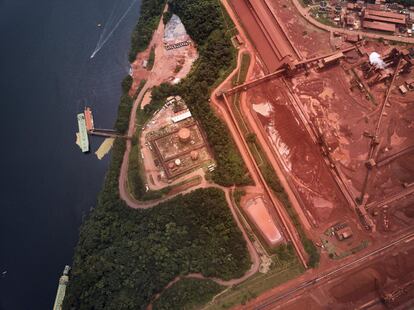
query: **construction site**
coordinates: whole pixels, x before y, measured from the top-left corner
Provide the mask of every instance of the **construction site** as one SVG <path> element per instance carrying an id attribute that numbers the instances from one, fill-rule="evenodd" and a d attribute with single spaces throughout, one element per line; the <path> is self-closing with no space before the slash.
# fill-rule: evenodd
<path id="1" fill-rule="evenodd" d="M 190 71 L 193 64 L 198 59 L 198 52 L 180 19 L 177 15 L 173 15 L 167 24 L 159 23 L 158 29 L 156 30 L 148 47 L 146 50 L 138 54 L 136 59 L 131 65 L 131 71 L 130 73 L 133 78 L 133 84 L 130 90 L 130 95 L 133 96 L 142 81 L 150 78 L 156 81 L 155 85 L 165 82 L 169 82 L 175 84 L 180 82 Z M 149 61 L 151 57 L 151 52 L 157 60 L 151 68 Z"/>
<path id="2" fill-rule="evenodd" d="M 244 37 L 235 38 L 234 42 L 248 41 L 253 46 L 237 47 L 249 50 L 254 54 L 244 83 L 236 86 L 230 85 L 218 95 L 229 109 L 233 109 L 229 103 L 239 99 L 240 111 L 248 127 L 256 136 L 279 178 L 288 186 L 288 195 L 307 233 L 320 248 L 327 260 L 323 259 L 322 264 L 332 265 L 328 260 L 349 259 L 354 254 L 363 254 L 409 230 L 414 223 L 414 131 L 414 87 L 413 81 L 414 48 L 405 44 L 391 44 L 383 40 L 369 40 L 360 35 L 351 36 L 339 33 L 325 32 L 308 23 L 289 0 L 228 0 L 229 4 L 243 29 Z M 397 272 L 410 274 L 414 267 L 408 263 L 407 254 L 401 253 L 386 261 L 382 257 L 375 265 L 366 268 L 367 280 L 350 275 L 347 283 L 361 283 L 360 295 L 356 296 L 354 284 L 348 284 L 349 292 L 337 293 L 342 289 L 331 283 L 325 292 L 332 291 L 333 300 L 343 305 L 354 305 L 354 297 L 363 299 L 371 294 L 384 304 L 396 301 L 402 295 L 414 294 L 409 277 L 398 278 Z M 264 220 L 256 223 L 268 236 L 272 235 Z M 403 261 L 394 271 L 393 260 Z M 383 263 L 385 272 L 374 276 L 381 268 Z"/>

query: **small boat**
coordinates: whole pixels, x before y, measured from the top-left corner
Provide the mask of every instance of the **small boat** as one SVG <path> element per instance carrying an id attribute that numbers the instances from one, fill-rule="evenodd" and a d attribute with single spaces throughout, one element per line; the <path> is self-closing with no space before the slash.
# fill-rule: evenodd
<path id="1" fill-rule="evenodd" d="M 2 276 L 5 276 L 7 274 L 7 270 L 6 270 L 2 272 Z"/>
<path id="2" fill-rule="evenodd" d="M 101 23 L 98 23 L 97 26 L 98 27 L 100 28 L 102 25 Z"/>

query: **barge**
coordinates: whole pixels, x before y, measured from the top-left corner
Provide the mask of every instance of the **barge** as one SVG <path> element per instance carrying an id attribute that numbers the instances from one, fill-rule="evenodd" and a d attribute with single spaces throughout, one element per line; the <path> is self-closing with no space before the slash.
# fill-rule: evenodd
<path id="1" fill-rule="evenodd" d="M 85 114 L 83 113 L 79 113 L 77 116 L 79 131 L 79 137 L 80 147 L 83 153 L 85 153 L 89 152 L 89 142 L 87 128 L 85 118 Z"/>

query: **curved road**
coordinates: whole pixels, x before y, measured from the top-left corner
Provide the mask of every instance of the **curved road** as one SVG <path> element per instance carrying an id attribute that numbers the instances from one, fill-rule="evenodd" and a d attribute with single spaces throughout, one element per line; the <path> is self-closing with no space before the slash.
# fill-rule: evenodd
<path id="1" fill-rule="evenodd" d="M 378 39 L 382 38 L 386 40 L 394 41 L 414 44 L 414 38 L 403 37 L 399 37 L 395 35 L 379 34 L 368 32 L 357 30 L 350 30 L 343 28 L 338 28 L 326 25 L 314 19 L 309 13 L 310 7 L 303 7 L 299 2 L 299 0 L 291 0 L 294 5 L 299 12 L 301 16 L 307 20 L 307 21 L 315 26 L 320 29 L 330 32 L 336 32 L 348 35 L 361 35 L 368 38 L 374 39 Z"/>
<path id="2" fill-rule="evenodd" d="M 227 203 L 234 219 L 237 225 L 241 231 L 246 242 L 248 251 L 252 262 L 251 268 L 240 278 L 228 280 L 224 280 L 217 278 L 209 278 L 221 285 L 228 286 L 240 284 L 258 271 L 260 266 L 260 258 L 255 247 L 249 238 L 238 216 L 233 202 L 231 197 L 233 189 L 228 188 L 203 182 L 198 188 L 218 188 L 224 191 Z M 131 196 L 127 186 L 127 181 L 129 158 L 132 146 L 131 140 L 127 140 L 126 145 L 126 149 L 123 157 L 123 161 L 121 166 L 119 180 L 119 194 L 129 207 L 137 209 L 145 209 L 153 207 L 158 204 L 174 197 L 178 195 L 187 193 L 195 189 L 193 187 L 180 193 L 157 200 L 145 202 L 138 201 Z M 128 132 L 128 136 L 133 136 L 136 129 L 136 115 L 138 107 L 146 91 L 159 84 L 159 80 L 154 71 L 156 67 L 155 65 L 153 70 L 149 76 L 146 83 L 138 95 L 131 110 Z M 239 56 L 236 68 L 223 83 L 229 80 L 232 75 L 240 69 L 240 58 Z M 199 274 L 190 274 L 185 277 L 207 278 Z M 160 25 L 155 35 L 159 35 Z M 160 24 L 162 24 L 162 20 L 161 18 Z"/>
<path id="3" fill-rule="evenodd" d="M 282 224 L 282 228 L 285 234 L 291 241 L 300 261 L 305 268 L 307 268 L 307 263 L 306 258 L 307 254 L 302 245 L 299 235 L 291 221 L 285 209 L 274 195 L 267 184 L 251 152 L 239 127 L 236 119 L 231 108 L 228 103 L 224 94 L 224 105 L 217 100 L 217 94 L 220 93 L 219 87 L 212 93 L 211 102 L 222 117 L 227 125 L 230 131 L 244 161 L 256 185 L 261 187 L 262 189 L 267 195 L 274 207 Z M 248 43 L 247 37 L 234 12 L 226 1 L 221 1 L 238 29 L 240 35 L 245 43 L 245 48 L 250 54 L 252 59 L 255 54 L 252 50 L 252 48 Z M 241 53 L 239 53 L 238 63 L 241 63 Z M 221 84 L 224 85 L 229 78 Z"/>

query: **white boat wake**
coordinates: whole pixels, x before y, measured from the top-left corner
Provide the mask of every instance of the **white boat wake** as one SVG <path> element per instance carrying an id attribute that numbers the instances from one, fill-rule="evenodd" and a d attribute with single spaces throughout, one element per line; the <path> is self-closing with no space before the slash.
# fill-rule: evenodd
<path id="1" fill-rule="evenodd" d="M 138 0 L 133 0 L 132 1 L 126 10 L 121 10 L 123 6 L 121 1 L 117 1 L 114 6 L 110 15 L 99 38 L 98 42 L 93 52 L 90 57 L 92 60 L 95 56 L 102 48 L 113 34 L 118 27 L 137 1 Z"/>

